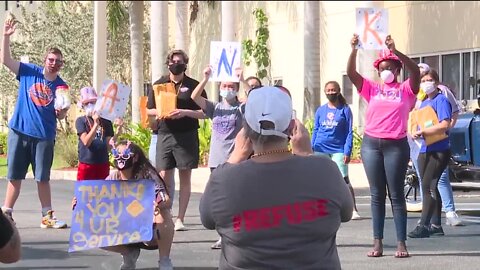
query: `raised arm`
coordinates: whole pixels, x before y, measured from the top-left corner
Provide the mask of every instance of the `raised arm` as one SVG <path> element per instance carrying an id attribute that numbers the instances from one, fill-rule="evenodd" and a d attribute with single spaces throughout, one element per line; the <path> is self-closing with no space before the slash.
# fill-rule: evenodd
<path id="1" fill-rule="evenodd" d="M 203 71 L 204 77 L 200 83 L 198 84 L 194 90 L 191 95 L 191 99 L 203 110 L 207 109 L 206 108 L 206 100 L 205 98 L 201 96 L 204 89 L 206 85 L 211 74 L 211 69 L 208 65 Z"/>
<path id="2" fill-rule="evenodd" d="M 389 50 L 390 49 L 395 55 L 399 56 L 398 57 L 405 65 L 406 70 L 409 72 L 410 86 L 412 90 L 415 95 L 418 94 L 420 82 L 420 71 L 418 66 L 413 60 L 396 49 L 394 41 L 389 34 L 386 38 L 385 43 Z"/>
<path id="3" fill-rule="evenodd" d="M 19 72 L 20 62 L 13 59 L 11 55 L 10 48 L 10 36 L 15 32 L 16 26 L 15 28 L 16 21 L 13 19 L 9 19 L 5 21 L 4 28 L 2 44 L 2 49 L 0 54 L 1 58 L 1 62 L 17 76 Z"/>
<path id="4" fill-rule="evenodd" d="M 354 34 L 352 39 L 351 40 L 351 46 L 352 50 L 348 60 L 347 67 L 347 75 L 357 89 L 358 93 L 362 90 L 363 84 L 363 78 L 356 70 L 356 64 L 357 50 L 358 52 L 357 46 L 359 43 L 359 36 L 356 34 Z"/>

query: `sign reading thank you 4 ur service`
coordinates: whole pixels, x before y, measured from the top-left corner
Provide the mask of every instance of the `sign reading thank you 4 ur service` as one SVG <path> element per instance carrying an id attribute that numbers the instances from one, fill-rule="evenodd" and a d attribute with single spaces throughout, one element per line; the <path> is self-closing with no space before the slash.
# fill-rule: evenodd
<path id="1" fill-rule="evenodd" d="M 72 217 L 69 252 L 78 251 L 109 246 L 148 241 L 152 240 L 152 227 L 154 208 L 154 181 L 150 180 L 130 180 L 126 181 L 116 180 L 93 180 L 91 181 L 80 181 L 75 183 L 75 195 L 77 203 L 73 212 Z"/>

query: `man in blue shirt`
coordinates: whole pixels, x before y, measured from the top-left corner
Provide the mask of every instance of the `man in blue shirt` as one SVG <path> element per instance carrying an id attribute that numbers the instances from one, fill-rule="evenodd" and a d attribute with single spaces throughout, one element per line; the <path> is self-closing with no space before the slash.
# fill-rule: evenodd
<path id="1" fill-rule="evenodd" d="M 63 63 L 63 57 L 61 51 L 57 48 L 48 48 L 43 67 L 32 64 L 21 63 L 13 59 L 10 52 L 10 37 L 15 31 L 15 19 L 9 19 L 5 22 L 2 46 L 0 57 L 3 64 L 14 73 L 19 81 L 19 89 L 17 101 L 12 118 L 9 123 L 7 162 L 8 166 L 7 175 L 8 182 L 5 201 L 2 211 L 11 218 L 14 205 L 19 195 L 22 181 L 26 176 L 29 165 L 31 164 L 37 184 L 39 198 L 42 208 L 42 215 L 41 228 L 63 228 L 67 226 L 65 222 L 55 219 L 51 205 L 51 191 L 49 181 L 54 152 L 54 142 L 56 134 L 56 118 L 64 118 L 68 109 L 55 110 L 54 105 L 57 88 L 67 88 L 66 84 L 58 75 Z"/>

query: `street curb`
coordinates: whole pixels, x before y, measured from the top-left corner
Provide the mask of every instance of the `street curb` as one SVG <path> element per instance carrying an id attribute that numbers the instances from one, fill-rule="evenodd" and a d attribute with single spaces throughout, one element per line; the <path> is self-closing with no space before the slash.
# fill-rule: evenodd
<path id="1" fill-rule="evenodd" d="M 368 188 L 369 186 L 368 181 L 366 177 L 362 163 L 353 163 L 348 165 L 350 182 L 354 188 Z M 203 193 L 204 190 L 209 178 L 210 174 L 210 168 L 206 167 L 203 167 L 192 170 L 191 187 L 191 192 L 198 192 Z M 52 170 L 50 179 L 55 180 L 65 180 L 76 181 L 77 174 L 77 170 L 73 170 Z M 178 190 L 179 188 L 179 182 L 178 169 L 175 172 L 175 189 Z M 33 174 L 30 171 L 25 178 L 33 178 Z"/>

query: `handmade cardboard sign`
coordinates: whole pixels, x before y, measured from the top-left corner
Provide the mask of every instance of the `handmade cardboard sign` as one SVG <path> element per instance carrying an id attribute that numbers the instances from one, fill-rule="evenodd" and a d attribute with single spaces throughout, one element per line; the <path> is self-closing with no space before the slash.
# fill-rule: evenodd
<path id="1" fill-rule="evenodd" d="M 70 239 L 69 252 L 78 251 L 110 246 L 147 241 L 152 240 L 152 227 L 154 208 L 154 195 L 155 189 L 153 180 L 91 180 L 89 181 L 77 181 L 75 184 L 75 195 L 77 203 L 72 214 L 72 223 L 70 234 Z"/>
<path id="2" fill-rule="evenodd" d="M 388 34 L 388 11 L 385 9 L 363 8 L 356 8 L 356 32 L 359 36 L 359 43 L 358 48 L 368 50 L 381 50 L 384 45 L 385 38 Z"/>
<path id="3" fill-rule="evenodd" d="M 212 70 L 212 74 L 209 81 L 219 81 L 238 82 L 239 78 L 235 74 L 235 69 L 241 66 L 241 42 L 228 42 L 212 41 L 210 48 L 210 65 Z"/>
<path id="4" fill-rule="evenodd" d="M 98 99 L 95 106 L 95 111 L 103 118 L 108 120 L 113 121 L 117 118 L 123 118 L 125 114 L 128 103 L 131 90 L 129 87 L 113 80 L 105 80 L 102 86 L 102 90 L 99 94 Z"/>
<path id="5" fill-rule="evenodd" d="M 419 129 L 424 129 L 434 125 L 438 124 L 439 122 L 437 115 L 433 108 L 431 106 L 427 106 L 420 109 L 414 110 L 410 113 L 408 128 L 410 134 L 412 135 Z M 448 138 L 448 134 L 447 136 L 444 132 L 443 134 L 439 134 L 424 136 L 425 142 L 427 146 L 444 139 Z"/>

